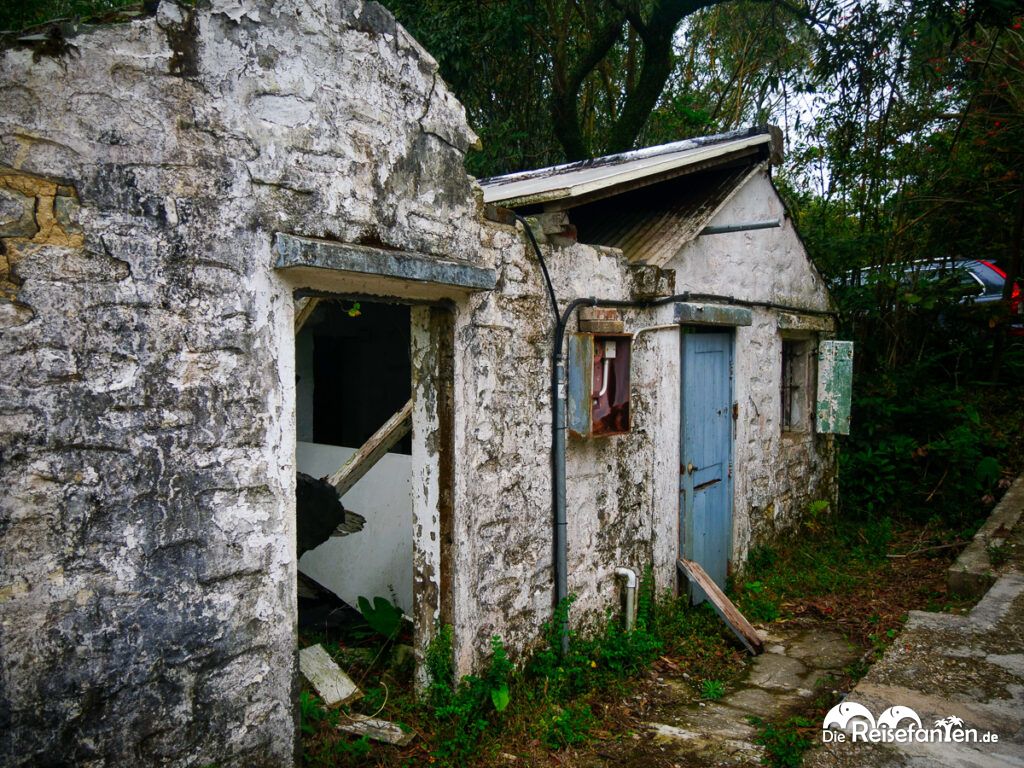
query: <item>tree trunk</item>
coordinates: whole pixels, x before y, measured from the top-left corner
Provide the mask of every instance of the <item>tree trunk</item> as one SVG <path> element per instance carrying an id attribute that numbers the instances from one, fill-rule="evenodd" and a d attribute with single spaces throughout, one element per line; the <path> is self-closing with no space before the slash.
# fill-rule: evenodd
<path id="1" fill-rule="evenodd" d="M 607 148 L 609 152 L 619 152 L 632 149 L 637 138 L 651 114 L 672 71 L 673 58 L 672 41 L 677 23 L 668 28 L 662 28 L 644 37 L 642 61 L 636 84 L 627 97 L 620 115 L 612 126 Z"/>
<path id="2" fill-rule="evenodd" d="M 550 109 L 553 132 L 565 152 L 567 160 L 572 161 L 589 157 L 589 149 L 581 127 L 578 105 L 582 85 L 587 76 L 598 66 L 618 40 L 622 32 L 625 19 L 615 14 L 595 33 L 589 45 L 574 66 L 565 59 L 569 55 L 555 56 L 553 64 L 552 91 L 550 101 Z"/>

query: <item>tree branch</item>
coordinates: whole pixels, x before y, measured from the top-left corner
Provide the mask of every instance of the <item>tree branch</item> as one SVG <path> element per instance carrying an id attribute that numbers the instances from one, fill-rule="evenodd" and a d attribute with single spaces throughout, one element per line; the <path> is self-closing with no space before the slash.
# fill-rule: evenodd
<path id="1" fill-rule="evenodd" d="M 564 54 L 555 58 L 550 106 L 553 130 L 556 138 L 562 146 L 569 161 L 589 157 L 589 149 L 583 135 L 577 107 L 583 82 L 607 55 L 621 35 L 625 19 L 618 13 L 614 13 L 597 31 L 590 41 L 589 45 L 573 66 L 567 64 Z"/>

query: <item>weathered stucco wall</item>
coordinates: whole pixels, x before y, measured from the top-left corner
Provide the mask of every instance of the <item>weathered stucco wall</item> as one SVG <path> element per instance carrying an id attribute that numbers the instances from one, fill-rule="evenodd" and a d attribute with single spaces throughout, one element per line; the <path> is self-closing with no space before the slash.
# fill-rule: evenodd
<path id="1" fill-rule="evenodd" d="M 516 649 L 538 642 L 538 626 L 550 616 L 552 593 L 552 534 L 550 468 L 549 346 L 552 317 L 536 258 L 496 225 L 493 246 L 500 252 L 498 290 L 477 295 L 458 308 L 456 342 L 456 528 L 454 558 L 458 660 L 466 670 L 495 633 Z M 623 310 L 626 331 L 636 333 L 632 371 L 633 426 L 629 435 L 567 442 L 569 589 L 579 597 L 572 615 L 577 626 L 591 624 L 611 608 L 617 611 L 621 585 L 614 580 L 614 567 L 652 568 L 659 589 L 675 584 L 679 513 L 680 337 L 673 323 L 669 306 L 653 310 Z M 796 521 L 811 500 L 834 498 L 834 441 L 811 430 L 783 434 L 780 421 L 782 354 L 779 310 L 754 308 L 752 326 L 736 328 L 734 398 L 738 405 L 733 458 L 735 468 L 733 563 L 739 566 L 752 543 L 763 543 Z M 668 264 L 677 292 L 692 291 L 826 311 L 828 295 L 788 220 L 778 229 L 698 238 Z M 561 306 L 578 297 L 633 299 L 635 277 L 617 250 L 576 245 L 569 247 L 542 246 Z M 758 174 L 739 190 L 712 222 L 720 224 L 784 218 L 784 212 L 767 174 Z"/>
<path id="2" fill-rule="evenodd" d="M 461 669 L 468 669 L 474 657 L 496 633 L 515 650 L 532 645 L 539 639 L 539 627 L 550 618 L 553 592 L 552 567 L 550 351 L 553 316 L 535 256 L 513 232 L 495 226 L 493 245 L 500 251 L 498 290 L 476 295 L 458 309 L 456 324 L 456 490 L 454 551 L 455 625 L 467 630 L 457 638 L 457 656 Z M 640 568 L 651 560 L 652 498 L 658 485 L 652 442 L 658 434 L 660 391 L 675 384 L 659 373 L 663 349 L 650 337 L 637 345 L 634 395 L 637 403 L 632 434 L 606 440 L 570 441 L 568 458 L 569 588 L 581 598 L 574 613 L 592 620 L 618 599 L 611 571 L 619 564 Z M 570 248 L 544 248 L 560 305 L 580 296 L 632 299 L 633 277 L 619 251 L 577 245 Z M 633 326 L 647 325 L 652 312 L 627 313 Z"/>
<path id="3" fill-rule="evenodd" d="M 97 28 L 71 38 L 73 52 L 57 61 L 23 47 L 0 51 L 0 265 L 0 535 L 0 753 L 5 764 L 280 766 L 294 757 L 294 387 L 291 289 L 272 271 L 274 230 L 402 247 L 467 261 L 478 260 L 479 231 L 470 181 L 461 170 L 463 150 L 475 139 L 429 58 L 379 5 L 352 0 L 212 1 L 193 13 L 164 1 L 154 18 Z"/>
<path id="4" fill-rule="evenodd" d="M 153 18 L 93 30 L 70 40 L 77 52 L 57 61 L 15 48 L 0 54 L 0 234 L 4 247 L 0 273 L 0 481 L 7 491 L 0 501 L 0 752 L 8 763 L 287 765 L 294 755 L 295 550 L 294 523 L 295 384 L 292 288 L 444 300 L 412 310 L 414 611 L 421 649 L 437 619 L 455 624 L 458 668 L 466 672 L 497 633 L 516 651 L 534 644 L 551 611 L 550 349 L 552 317 L 536 260 L 515 229 L 480 221 L 480 204 L 461 162 L 474 137 L 431 60 L 379 5 L 354 0 L 214 1 L 193 14 L 165 1 Z M 589 622 L 617 603 L 614 567 L 654 565 L 659 586 L 673 584 L 678 526 L 679 333 L 661 328 L 640 333 L 633 351 L 633 431 L 627 436 L 569 443 L 569 570 L 578 621 Z M 833 464 L 829 439 L 780 437 L 778 423 L 780 348 L 777 313 L 757 309 L 753 326 L 737 332 L 736 551 L 794 514 Z M 828 299 L 788 224 L 782 230 L 699 239 L 672 264 L 677 288 L 822 308 Z M 415 251 L 498 271 L 497 289 L 475 293 L 310 269 L 291 281 L 274 270 L 274 232 Z M 578 246 L 545 249 L 562 306 L 575 297 L 632 298 L 640 279 L 615 250 Z M 766 176 L 749 183 L 720 215 L 721 221 L 782 215 Z M 672 309 L 623 312 L 628 332 L 671 323 Z"/>

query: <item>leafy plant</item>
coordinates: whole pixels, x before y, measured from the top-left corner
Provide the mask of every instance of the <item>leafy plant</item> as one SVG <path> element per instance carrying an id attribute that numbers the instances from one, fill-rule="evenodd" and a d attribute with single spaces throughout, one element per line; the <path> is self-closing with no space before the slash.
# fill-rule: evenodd
<path id="1" fill-rule="evenodd" d="M 505 711 L 511 702 L 511 678 L 514 670 L 500 638 L 494 636 L 491 641 L 492 653 L 490 660 L 479 676 L 467 675 L 457 685 L 453 684 L 452 647 L 451 626 L 443 626 L 427 649 L 426 664 L 431 679 L 428 689 L 428 697 L 437 726 L 436 745 L 432 755 L 444 765 L 464 765 L 477 754 L 479 744 L 485 732 L 492 726 L 500 726 L 500 721 L 493 719 Z"/>
<path id="2" fill-rule="evenodd" d="M 871 643 L 875 653 L 876 657 L 880 658 L 888 647 L 896 637 L 897 633 L 895 629 L 890 628 L 885 633 L 877 633 L 868 635 L 868 639 Z"/>
<path id="3" fill-rule="evenodd" d="M 754 741 L 765 748 L 764 762 L 773 768 L 798 768 L 802 765 L 804 752 L 811 746 L 812 742 L 808 735 L 813 728 L 812 722 L 802 717 L 792 717 L 780 723 L 772 723 L 757 717 L 749 718 L 756 729 Z"/>
<path id="4" fill-rule="evenodd" d="M 1005 564 L 1009 559 L 1009 551 L 1005 542 L 997 544 L 991 543 L 986 546 L 986 551 L 990 563 L 993 567 L 997 568 Z"/>
<path id="5" fill-rule="evenodd" d="M 369 737 L 365 735 L 353 741 L 341 739 L 335 741 L 332 748 L 333 757 L 350 756 L 357 759 L 364 758 L 371 752 L 372 746 Z"/>
<path id="6" fill-rule="evenodd" d="M 545 723 L 545 729 L 542 741 L 549 748 L 556 749 L 585 742 L 589 733 L 596 721 L 589 705 L 582 703 L 569 705 L 565 707 L 555 707 L 551 716 Z"/>
<path id="7" fill-rule="evenodd" d="M 644 607 L 645 616 L 631 632 L 625 632 L 616 620 L 607 619 L 604 633 L 588 637 L 582 637 L 570 631 L 568 651 L 561 653 L 561 630 L 575 597 L 571 596 L 556 608 L 552 621 L 542 625 L 547 644 L 532 658 L 527 670 L 533 675 L 544 680 L 553 699 L 560 701 L 638 673 L 660 654 L 664 644 L 646 627 L 653 610 L 649 604 Z"/>
<path id="8" fill-rule="evenodd" d="M 374 631 L 388 639 L 394 638 L 401 627 L 403 616 L 401 609 L 385 598 L 378 596 L 374 598 L 372 606 L 367 598 L 360 596 L 357 601 L 360 612 L 367 623 Z"/>
<path id="9" fill-rule="evenodd" d="M 701 697 L 708 700 L 717 700 L 722 698 L 725 693 L 725 684 L 718 680 L 704 679 L 701 684 Z"/>
<path id="10" fill-rule="evenodd" d="M 312 734 L 316 732 L 320 723 L 327 717 L 327 713 L 323 707 L 322 702 L 316 695 L 304 690 L 300 692 L 299 700 L 300 710 L 300 729 L 303 733 Z"/>

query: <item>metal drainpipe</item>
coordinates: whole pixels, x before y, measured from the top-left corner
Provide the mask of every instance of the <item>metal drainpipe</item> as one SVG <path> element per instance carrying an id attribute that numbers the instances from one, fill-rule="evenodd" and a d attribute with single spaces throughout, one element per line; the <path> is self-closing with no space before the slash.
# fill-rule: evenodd
<path id="1" fill-rule="evenodd" d="M 554 372 L 553 395 L 554 419 L 552 449 L 553 473 L 554 539 L 553 543 L 555 566 L 555 605 L 560 606 L 568 597 L 567 569 L 566 460 L 566 418 L 567 410 L 565 357 L 561 354 L 561 343 L 553 353 Z M 568 622 L 567 617 L 560 630 L 562 654 L 567 653 L 569 646 Z M 564 335 L 556 329 L 556 337 Z"/>
<path id="2" fill-rule="evenodd" d="M 698 233 L 698 237 L 709 235 L 733 233 L 772 228 L 778 228 L 782 226 L 782 219 L 773 220 L 758 222 L 749 222 L 733 224 L 713 226 L 706 226 Z"/>

